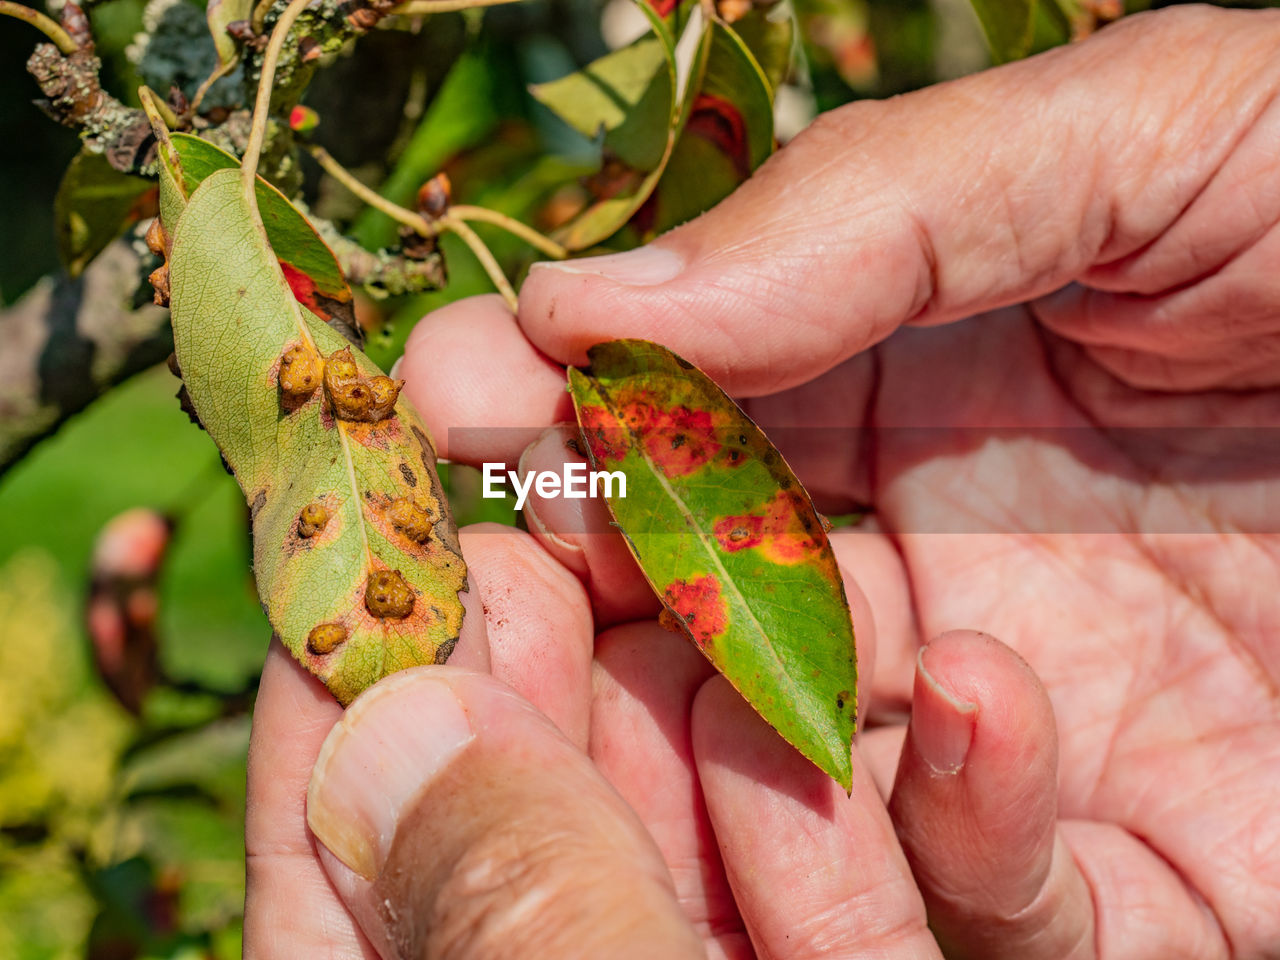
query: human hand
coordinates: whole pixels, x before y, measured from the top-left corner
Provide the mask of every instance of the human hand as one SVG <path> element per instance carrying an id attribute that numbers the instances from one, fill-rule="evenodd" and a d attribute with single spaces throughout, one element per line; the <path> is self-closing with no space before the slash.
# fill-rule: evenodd
<path id="1" fill-rule="evenodd" d="M 880 656 L 862 675 L 871 723 L 860 750 L 886 792 L 905 735 L 891 808 L 937 935 L 951 957 L 1269 957 L 1280 942 L 1280 817 L 1271 798 L 1280 779 L 1280 611 L 1274 589 L 1279 544 L 1266 525 L 1280 475 L 1253 450 L 1280 414 L 1280 294 L 1273 265 L 1280 250 L 1280 195 L 1275 191 L 1280 22 L 1276 14 L 1180 9 L 1126 20 L 1079 46 L 883 103 L 858 103 L 821 120 L 718 209 L 636 253 L 535 269 L 524 287 L 518 331 L 490 300 L 458 305 L 422 322 L 403 369 L 433 373 L 422 400 L 435 429 L 549 423 L 567 416 L 558 362 L 582 363 L 587 345 L 615 336 L 649 336 L 684 354 L 728 387 L 768 431 L 869 428 L 870 446 L 783 446 L 806 485 L 833 511 L 869 502 L 881 531 L 833 536 L 843 563 L 871 598 Z M 533 509 L 548 549 L 585 579 L 602 622 L 630 620 L 650 602 L 618 539 L 600 535 L 599 505 L 552 500 Z M 981 627 L 1011 644 L 1045 681 L 1051 711 L 1004 661 L 1003 682 L 984 681 L 982 643 L 911 669 L 922 640 L 952 627 Z M 454 429 L 449 456 L 471 462 L 517 458 L 496 434 Z M 1219 457 L 1179 449 L 1167 428 L 1191 427 L 1202 446 L 1220 425 L 1263 429 L 1216 438 Z M 628 756 L 595 759 L 628 799 Z M 815 850 L 839 848 L 838 826 L 806 833 Z M 907 709 L 912 722 L 952 731 L 951 738 L 904 730 Z M 556 443 L 530 457 L 565 457 Z"/>
<path id="2" fill-rule="evenodd" d="M 802 958 L 824 943 L 844 957 L 938 958 L 923 906 L 871 776 L 856 757 L 851 798 L 776 736 L 687 643 L 648 620 L 617 627 L 596 638 L 593 649 L 589 599 L 579 582 L 528 535 L 508 528 L 481 525 L 461 533 L 475 595 L 450 666 L 405 670 L 372 687 L 346 711 L 274 641 L 256 704 L 249 768 L 245 953 L 250 959 L 284 957 L 570 960 L 574 958 Z M 1043 699 L 1029 673 L 1011 653 L 984 639 L 955 635 L 934 645 L 1014 678 L 1000 687 Z M 864 658 L 875 648 L 867 608 L 851 584 Z"/>

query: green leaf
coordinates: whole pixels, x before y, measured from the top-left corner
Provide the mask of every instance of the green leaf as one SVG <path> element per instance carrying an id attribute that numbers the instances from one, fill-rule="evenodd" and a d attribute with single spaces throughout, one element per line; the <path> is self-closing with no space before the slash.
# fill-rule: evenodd
<path id="1" fill-rule="evenodd" d="M 579 131 L 592 136 L 604 130 L 605 161 L 601 172 L 594 180 L 595 201 L 556 234 L 559 241 L 574 251 L 594 246 L 618 231 L 652 194 L 671 155 L 684 117 L 677 91 L 675 41 L 669 24 L 643 0 L 636 3 L 649 21 L 653 33 L 567 77 L 534 88 L 533 94 Z"/>
<path id="2" fill-rule="evenodd" d="M 219 76 L 225 75 L 233 68 L 239 57 L 239 46 L 227 31 L 227 26 L 233 22 L 250 19 L 253 8 L 253 0 L 209 0 L 206 9 L 206 18 L 217 54 L 219 66 L 217 72 Z"/>
<path id="3" fill-rule="evenodd" d="M 785 81 L 790 70 L 795 52 L 795 15 L 782 15 L 784 8 L 776 6 L 770 9 L 753 8 L 743 17 L 733 22 L 730 28 L 740 39 L 767 79 L 771 95 Z"/>
<path id="4" fill-rule="evenodd" d="M 174 234 L 170 260 L 171 309 L 176 353 L 195 410 L 231 468 L 251 507 L 256 585 L 273 628 L 294 656 L 345 704 L 386 674 L 415 664 L 443 662 L 456 642 L 464 613 L 458 593 L 466 588 L 466 574 L 454 525 L 435 470 L 435 452 L 416 412 L 371 362 L 359 352 L 346 353 L 347 342 L 330 327 L 299 312 L 237 169 L 213 171 L 191 195 Z M 324 385 L 314 363 L 324 356 Z"/>
<path id="5" fill-rule="evenodd" d="M 491 53 L 483 50 L 472 50 L 463 53 L 451 68 L 400 156 L 393 171 L 378 190 L 383 196 L 402 206 L 412 206 L 418 188 L 457 153 L 485 141 L 495 129 L 502 117 L 497 79 L 499 67 Z M 368 208 L 352 224 L 351 235 L 367 249 L 373 250 L 395 244 L 397 224 L 383 212 Z"/>
<path id="6" fill-rule="evenodd" d="M 756 425 L 704 374 L 660 345 L 625 339 L 592 347 L 589 373 L 570 368 L 569 383 L 593 468 L 625 474 L 625 497 L 615 483 L 607 503 L 642 571 L 674 620 L 712 663 L 776 730 L 848 790 L 851 783 L 850 747 L 856 724 L 856 671 L 853 629 L 838 567 L 814 505 L 784 460 Z"/>
<path id="7" fill-rule="evenodd" d="M 1027 55 L 1031 47 L 1035 27 L 1036 0 L 970 0 L 981 23 L 994 59 L 999 63 L 1018 59 Z"/>
<path id="8" fill-rule="evenodd" d="M 102 154 L 83 150 L 70 162 L 53 203 L 59 256 L 70 276 L 78 276 L 92 259 L 131 224 L 154 212 L 155 185 L 146 179 L 115 170 Z"/>
<path id="9" fill-rule="evenodd" d="M 652 169 L 661 162 L 671 115 L 672 92 L 667 71 L 667 50 L 658 34 L 649 34 L 573 73 L 554 81 L 530 86 L 531 94 L 577 131 L 591 139 L 603 133 L 605 147 L 630 167 L 642 170 Z"/>

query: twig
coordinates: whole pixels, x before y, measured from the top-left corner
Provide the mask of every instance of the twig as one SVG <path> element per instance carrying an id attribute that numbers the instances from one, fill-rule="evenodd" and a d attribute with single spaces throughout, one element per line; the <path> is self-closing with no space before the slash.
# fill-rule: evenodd
<path id="1" fill-rule="evenodd" d="M 35 443 L 107 390 L 135 373 L 163 360 L 172 349 L 167 311 L 149 304 L 132 311 L 129 307 L 143 264 L 127 240 L 116 240 L 94 259 L 77 279 L 61 274 L 43 279 L 17 303 L 0 311 L 0 388 L 0 473 L 15 463 Z"/>
<path id="2" fill-rule="evenodd" d="M 516 295 L 496 259 L 480 237 L 452 210 L 444 216 L 432 221 L 389 200 L 355 178 L 323 148 L 317 145 L 309 145 L 308 149 L 326 172 L 365 203 L 426 237 L 438 236 L 444 230 L 451 231 L 464 241 L 478 259 L 499 292 L 514 310 L 516 306 Z M 485 214 L 492 214 L 491 222 L 508 228 L 517 222 L 504 215 L 485 210 Z M 523 236 L 535 232 L 519 223 Z M 540 242 L 553 243 L 539 235 Z M 483 208 L 471 207 L 466 209 L 474 212 Z"/>
<path id="3" fill-rule="evenodd" d="M 426 238 L 437 236 L 444 227 L 443 219 L 432 223 L 425 218 L 387 199 L 356 178 L 322 147 L 315 144 L 308 144 L 307 149 L 327 173 L 360 200 L 398 222 L 408 226 Z"/>
<path id="4" fill-rule="evenodd" d="M 0 14 L 23 20 L 42 32 L 48 39 L 56 45 L 62 54 L 69 56 L 79 51 L 79 46 L 61 26 L 42 12 L 10 0 L 0 0 Z"/>
<path id="5" fill-rule="evenodd" d="M 270 103 L 276 68 L 284 44 L 295 21 L 312 0 L 291 0 L 273 27 L 271 37 L 265 52 L 259 76 L 251 130 L 242 159 L 242 174 L 247 194 L 256 206 L 255 178 L 269 116 Z"/>
<path id="6" fill-rule="evenodd" d="M 389 12 L 394 15 L 414 16 L 457 11 L 467 9 L 493 6 L 511 3 L 523 2 L 523 0 L 411 0 L 392 8 Z"/>
<path id="7" fill-rule="evenodd" d="M 499 227 L 516 236 L 553 259 L 566 259 L 570 253 L 564 246 L 540 233 L 524 223 L 495 210 L 484 207 L 460 204 L 451 206 L 445 219 L 455 218 L 465 221 L 475 221 L 488 223 Z"/>
<path id="8" fill-rule="evenodd" d="M 492 253 L 477 234 L 462 220 L 451 220 L 447 217 L 440 220 L 454 233 L 466 243 L 483 267 L 513 313 L 517 311 L 517 296 Z"/>
<path id="9" fill-rule="evenodd" d="M 175 130 L 181 126 L 181 122 L 170 106 L 166 103 L 147 86 L 143 84 L 138 91 L 139 99 L 153 108 L 169 130 Z"/>

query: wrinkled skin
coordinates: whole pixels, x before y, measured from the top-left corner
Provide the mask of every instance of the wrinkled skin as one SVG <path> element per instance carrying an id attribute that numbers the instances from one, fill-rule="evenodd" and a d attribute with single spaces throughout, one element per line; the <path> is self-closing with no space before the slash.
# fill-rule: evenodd
<path id="1" fill-rule="evenodd" d="M 829 510 L 871 503 L 874 521 L 833 538 L 853 599 L 867 728 L 855 753 L 855 793 L 847 799 L 775 739 L 685 645 L 647 622 L 654 602 L 592 502 L 534 501 L 534 535 L 471 536 L 463 545 L 480 582 L 490 668 L 549 716 L 625 799 L 668 864 L 674 898 L 712 957 L 1264 958 L 1280 953 L 1280 650 L 1279 468 L 1260 452 L 1280 418 L 1280 102 L 1280 15 L 1182 8 L 1120 22 L 1085 44 L 889 102 L 856 104 L 819 121 L 713 213 L 658 240 L 648 252 L 533 271 L 522 293 L 518 326 L 495 298 L 459 303 L 422 321 L 400 373 L 452 459 L 516 461 L 524 441 L 451 427 L 546 426 L 567 414 L 560 363 L 582 363 L 587 345 L 616 335 L 654 338 L 694 361 L 741 398 Z M 330 887 L 303 827 L 301 796 L 320 742 L 338 714 L 277 651 L 264 681 L 251 773 L 248 945 L 257 957 L 324 942 L 335 956 L 371 955 L 352 918 L 381 938 L 359 883 L 330 857 Z M 493 909 L 454 952 L 415 946 L 423 956 L 502 957 L 503 907 Z M 949 428 L 871 431 L 868 446 L 808 441 L 789 427 Z M 319 926 L 285 894 L 282 861 L 305 873 Z M 525 468 L 548 468 L 570 455 L 552 433 L 524 454 Z M 543 923 L 591 925 L 565 896 L 548 900 Z M 441 886 L 400 906 L 445 917 L 455 908 Z M 669 915 L 646 899 L 655 931 L 690 951 Z M 307 735 L 285 738 L 271 720 L 286 701 Z M 1259 430 L 1175 435 L 1152 428 L 1230 426 Z M 652 851 L 636 840 L 637 872 L 648 870 Z M 1210 450 L 1176 456 L 1189 437 Z M 288 772 L 266 786 L 265 766 Z"/>

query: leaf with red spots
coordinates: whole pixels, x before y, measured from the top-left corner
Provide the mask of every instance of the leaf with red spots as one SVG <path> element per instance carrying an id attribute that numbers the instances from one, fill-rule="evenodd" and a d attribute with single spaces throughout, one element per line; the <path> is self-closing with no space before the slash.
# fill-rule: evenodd
<path id="1" fill-rule="evenodd" d="M 660 345 L 629 339 L 598 345 L 589 351 L 590 371 L 569 370 L 570 386 L 589 457 L 595 470 L 620 471 L 625 477 L 625 496 L 614 482 L 608 505 L 641 569 L 665 605 L 664 620 L 681 628 L 765 719 L 808 758 L 847 788 L 851 782 L 850 746 L 856 723 L 856 667 L 853 629 L 841 577 L 822 524 L 806 491 L 765 435 L 707 376 Z"/>
<path id="2" fill-rule="evenodd" d="M 774 18 L 767 11 L 753 10 L 732 25 L 716 20 L 708 26 L 688 90 L 683 127 L 655 191 L 631 223 L 641 238 L 656 235 L 690 219 L 719 202 L 747 178 L 771 153 L 774 145 L 773 114 L 774 87 L 769 70 L 779 75 L 789 61 L 792 33 L 790 17 Z M 768 72 L 760 58 L 769 64 Z"/>

